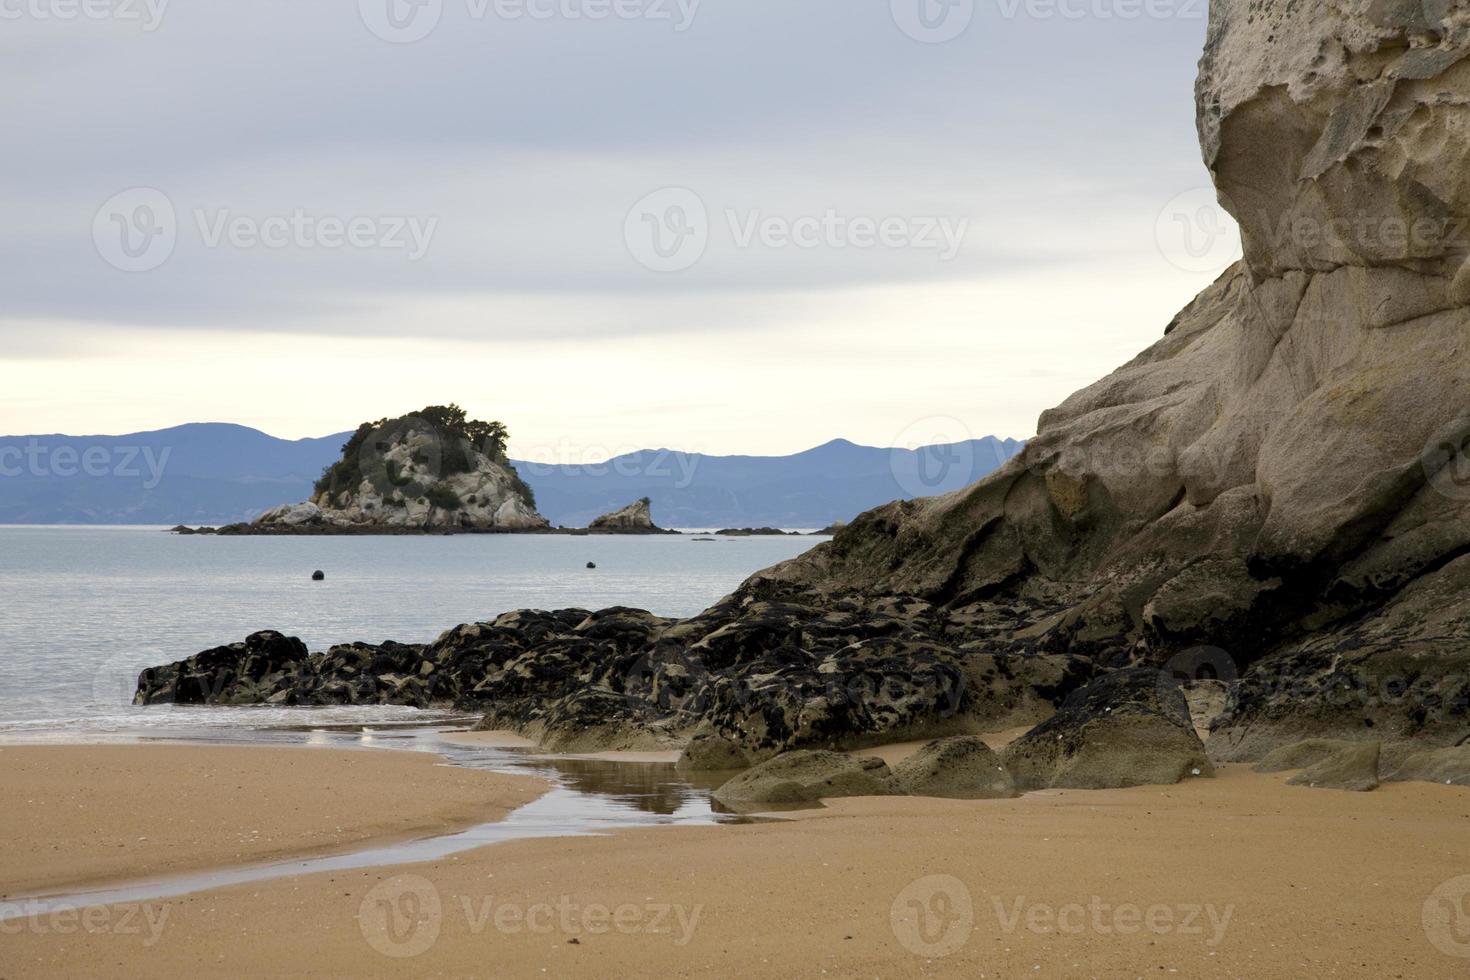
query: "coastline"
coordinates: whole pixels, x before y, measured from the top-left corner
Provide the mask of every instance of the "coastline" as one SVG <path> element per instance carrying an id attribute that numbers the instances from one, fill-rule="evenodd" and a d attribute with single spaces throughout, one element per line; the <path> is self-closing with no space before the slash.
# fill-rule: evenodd
<path id="1" fill-rule="evenodd" d="M 1015 800 L 968 801 L 904 798 L 843 798 L 775 821 L 713 827 L 640 829 L 603 836 L 511 841 L 457 855 L 458 860 L 277 879 L 144 904 L 156 931 L 76 930 L 59 939 L 43 917 L 7 935 L 7 976 L 478 975 L 595 977 L 664 975 L 769 977 L 855 975 L 1296 977 L 1303 974 L 1449 976 L 1464 964 L 1437 949 L 1420 913 L 1435 889 L 1470 866 L 1470 849 L 1459 832 L 1470 798 L 1462 788 L 1400 783 L 1367 795 L 1303 789 L 1232 765 L 1213 780 L 1123 790 L 1033 793 Z M 118 923 L 124 908 L 115 905 L 98 919 Z M 914 912 L 937 915 L 926 929 Z"/>
<path id="2" fill-rule="evenodd" d="M 420 752 L 309 747 L 179 744 L 6 745 L 0 748 L 0 776 L 10 802 L 0 810 L 0 834 L 7 843 L 7 857 L 0 875 L 0 899 L 94 889 L 134 880 L 298 858 L 317 857 L 457 831 L 502 818 L 550 788 L 544 779 L 447 766 L 442 756 Z"/>

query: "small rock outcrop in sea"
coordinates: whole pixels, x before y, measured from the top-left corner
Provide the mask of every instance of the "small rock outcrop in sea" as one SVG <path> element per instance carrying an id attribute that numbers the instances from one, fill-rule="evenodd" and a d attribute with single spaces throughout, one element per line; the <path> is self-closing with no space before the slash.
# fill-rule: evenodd
<path id="1" fill-rule="evenodd" d="M 588 530 L 594 532 L 625 534 L 653 534 L 668 533 L 654 524 L 651 512 L 651 500 L 645 497 L 621 509 L 601 516 L 590 522 Z"/>
<path id="2" fill-rule="evenodd" d="M 330 698 L 448 700 L 486 713 L 487 723 L 555 734 L 580 718 L 622 739 L 685 744 L 696 731 L 707 740 L 689 758 L 765 760 L 792 749 L 830 749 L 1043 724 L 1001 753 L 1019 788 L 1167 783 L 1209 769 L 1184 693 L 1211 707 L 1207 749 L 1215 761 L 1251 761 L 1304 738 L 1375 739 L 1393 759 L 1457 745 L 1470 731 L 1470 180 L 1470 15 L 1461 4 L 1214 0 L 1196 94 L 1199 138 L 1221 202 L 1241 224 L 1245 255 L 1167 325 L 1152 348 L 1041 416 L 1036 438 L 998 472 L 962 491 L 875 508 L 803 556 L 755 575 L 713 609 L 680 623 L 620 610 L 517 613 L 452 631 L 414 656 L 372 648 L 316 655 L 262 674 L 244 649 L 144 674 L 138 697 L 148 703 L 198 691 L 171 681 L 170 669 L 237 697 L 331 704 Z"/>
<path id="3" fill-rule="evenodd" d="M 273 508 L 250 525 L 222 529 L 222 533 L 254 533 L 483 530 L 524 531 L 547 529 L 550 524 L 535 511 L 533 495 L 505 455 L 506 429 L 501 423 L 470 420 L 458 406 L 431 406 L 413 415 L 362 424 L 343 448 L 343 457 L 324 472 L 310 501 Z"/>

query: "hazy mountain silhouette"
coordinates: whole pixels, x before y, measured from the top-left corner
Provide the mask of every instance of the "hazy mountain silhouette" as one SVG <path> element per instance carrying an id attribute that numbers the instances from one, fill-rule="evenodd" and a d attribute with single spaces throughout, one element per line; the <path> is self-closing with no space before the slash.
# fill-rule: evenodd
<path id="1" fill-rule="evenodd" d="M 655 520 L 664 527 L 823 527 L 889 501 L 946 492 L 972 483 L 1000 466 L 1023 446 L 1017 440 L 989 438 L 918 450 L 894 450 L 861 446 L 840 439 L 788 457 L 716 456 L 649 449 L 592 465 L 552 465 L 519 461 L 514 464 L 536 493 L 538 510 L 555 524 L 582 527 L 595 517 L 647 495 L 652 501 Z M 338 458 L 350 432 L 291 442 L 240 425 L 196 423 L 155 431 L 115 436 L 0 436 L 0 524 L 218 524 L 250 520 L 277 504 L 306 500 L 323 468 Z"/>

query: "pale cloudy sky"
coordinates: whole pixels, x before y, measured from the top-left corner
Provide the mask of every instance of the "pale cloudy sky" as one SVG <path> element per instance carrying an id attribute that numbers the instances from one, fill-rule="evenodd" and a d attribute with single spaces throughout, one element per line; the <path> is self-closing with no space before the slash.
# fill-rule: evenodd
<path id="1" fill-rule="evenodd" d="M 0 0 L 0 214 L 0 432 L 122 432 L 192 421 L 236 421 L 287 437 L 319 435 L 450 399 L 510 425 L 517 456 L 572 461 L 653 445 L 708 452 L 789 453 L 839 436 L 874 445 L 918 444 L 972 435 L 1030 436 L 1039 413 L 1156 340 L 1175 312 L 1229 262 L 1229 235 L 1211 250 L 1208 180 L 1194 139 L 1192 81 L 1205 27 L 1204 0 L 117 0 Z"/>

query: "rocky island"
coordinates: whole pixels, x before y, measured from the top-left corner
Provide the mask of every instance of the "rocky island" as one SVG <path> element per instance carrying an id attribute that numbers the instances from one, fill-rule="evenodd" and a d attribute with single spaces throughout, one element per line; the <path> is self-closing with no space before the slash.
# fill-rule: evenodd
<path id="1" fill-rule="evenodd" d="M 451 629 L 429 645 L 355 644 L 311 654 L 297 641 L 270 632 L 142 673 L 137 703 L 450 704 L 483 713 L 486 727 L 517 729 L 551 748 L 679 746 L 687 768 L 773 767 L 771 793 L 817 793 L 824 784 L 875 793 L 900 785 L 880 767 L 838 755 L 779 760 L 783 754 L 1035 726 L 998 755 L 999 786 L 1105 788 L 1207 776 L 1222 761 L 1261 761 L 1279 749 L 1322 768 L 1321 785 L 1368 787 L 1384 776 L 1470 782 L 1470 676 L 1470 249 L 1463 218 L 1470 213 L 1470 20 L 1462 9 L 1420 4 L 1214 4 L 1197 89 L 1199 140 L 1222 203 L 1241 223 L 1245 257 L 1177 315 L 1150 349 L 1041 417 L 1038 436 L 994 476 L 946 496 L 879 507 L 800 558 L 757 574 L 707 612 L 679 622 L 632 609 L 521 611 Z M 534 511 L 512 482 L 471 465 L 469 479 L 426 483 L 409 450 L 383 476 L 421 486 L 397 498 L 354 472 L 327 483 L 312 510 L 282 512 L 272 522 L 331 513 L 369 521 L 413 512 L 425 521 L 535 523 Z M 725 795 L 749 799 L 762 780 L 749 777 Z M 986 761 L 974 745 L 958 755 Z"/>
<path id="2" fill-rule="evenodd" d="M 174 527 L 177 534 L 265 535 L 430 534 L 469 533 L 550 533 L 677 534 L 654 525 L 648 498 L 594 520 L 587 530 L 555 528 L 536 511 L 534 495 L 505 454 L 508 431 L 502 423 L 471 420 L 458 405 L 432 406 L 410 415 L 363 423 L 342 448 L 342 457 L 323 471 L 311 500 L 274 507 L 250 523 L 214 528 Z"/>

